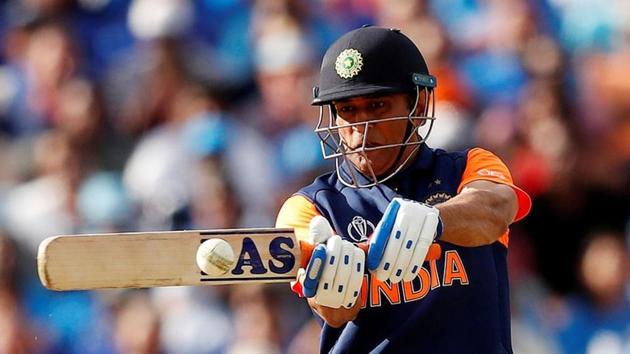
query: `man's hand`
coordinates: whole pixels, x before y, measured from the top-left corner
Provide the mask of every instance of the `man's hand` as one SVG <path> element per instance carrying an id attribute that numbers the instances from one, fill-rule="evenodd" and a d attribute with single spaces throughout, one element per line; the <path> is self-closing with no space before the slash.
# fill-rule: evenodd
<path id="1" fill-rule="evenodd" d="M 363 251 L 350 242 L 343 240 L 339 235 L 334 235 L 331 226 L 323 216 L 317 216 L 310 222 L 309 231 L 311 240 L 317 244 L 305 271 L 300 274 L 304 296 L 313 299 L 316 304 L 332 308 L 344 307 L 348 309 L 353 307 L 359 295 L 363 278 L 365 259 Z"/>
<path id="2" fill-rule="evenodd" d="M 416 277 L 421 266 L 433 241 L 441 232 L 441 225 L 438 209 L 419 202 L 399 198 L 395 198 L 389 205 L 370 240 L 370 245 L 367 258 L 368 270 L 376 275 L 377 279 L 384 281 L 388 280 L 392 283 L 412 280 Z"/>
<path id="3" fill-rule="evenodd" d="M 312 309 L 329 325 L 335 328 L 341 327 L 349 321 L 355 319 L 361 307 L 358 300 L 361 289 L 364 273 L 365 255 L 363 251 L 350 242 L 342 240 L 339 236 L 335 235 L 328 221 L 323 216 L 317 216 L 311 220 L 309 228 L 311 242 L 317 244 L 306 268 L 299 270 L 297 280 L 293 285 L 294 290 L 308 298 L 308 302 Z"/>
<path id="4" fill-rule="evenodd" d="M 344 326 L 348 322 L 354 320 L 357 316 L 361 308 L 361 301 L 356 301 L 353 307 L 347 309 L 343 307 L 339 308 L 333 308 L 320 305 L 315 302 L 314 298 L 307 299 L 310 306 L 328 325 L 334 328 L 338 328 Z"/>

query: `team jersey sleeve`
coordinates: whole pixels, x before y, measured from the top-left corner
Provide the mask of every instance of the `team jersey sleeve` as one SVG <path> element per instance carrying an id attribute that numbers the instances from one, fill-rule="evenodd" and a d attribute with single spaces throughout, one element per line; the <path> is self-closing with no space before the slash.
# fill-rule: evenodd
<path id="1" fill-rule="evenodd" d="M 301 195 L 297 194 L 292 196 L 285 201 L 278 214 L 276 221 L 276 227 L 281 228 L 294 228 L 297 239 L 307 241 L 309 238 L 309 224 L 312 218 L 320 214 L 314 204 L 308 199 Z"/>
<path id="2" fill-rule="evenodd" d="M 474 148 L 469 151 L 467 158 L 467 164 L 457 191 L 458 193 L 469 183 L 478 180 L 486 180 L 510 186 L 515 191 L 518 202 L 518 209 L 514 221 L 518 221 L 527 215 L 531 208 L 531 199 L 527 193 L 513 183 L 512 177 L 506 165 L 501 161 L 499 157 L 488 151 L 480 148 Z"/>

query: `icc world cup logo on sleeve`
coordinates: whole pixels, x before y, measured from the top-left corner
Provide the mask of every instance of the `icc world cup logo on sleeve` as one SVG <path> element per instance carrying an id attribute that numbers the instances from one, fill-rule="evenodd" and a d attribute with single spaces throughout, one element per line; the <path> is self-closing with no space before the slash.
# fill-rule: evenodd
<path id="1" fill-rule="evenodd" d="M 355 242 L 362 242 L 368 240 L 368 236 L 374 231 L 374 224 L 360 216 L 355 216 L 349 224 L 348 223 L 347 232 L 348 236 Z"/>

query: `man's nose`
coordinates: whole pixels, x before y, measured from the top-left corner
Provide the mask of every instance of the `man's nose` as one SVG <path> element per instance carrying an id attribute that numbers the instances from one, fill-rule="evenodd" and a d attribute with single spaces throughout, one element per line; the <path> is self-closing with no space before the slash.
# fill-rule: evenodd
<path id="1" fill-rule="evenodd" d="M 361 122 L 356 124 L 352 126 L 353 133 L 357 133 L 361 135 L 364 135 L 367 129 L 368 122 Z"/>
<path id="2" fill-rule="evenodd" d="M 356 115 L 356 122 L 357 124 L 353 126 L 353 130 L 363 134 L 367 131 L 368 125 L 371 119 L 370 115 L 365 111 L 363 110 L 358 110 L 357 114 Z"/>

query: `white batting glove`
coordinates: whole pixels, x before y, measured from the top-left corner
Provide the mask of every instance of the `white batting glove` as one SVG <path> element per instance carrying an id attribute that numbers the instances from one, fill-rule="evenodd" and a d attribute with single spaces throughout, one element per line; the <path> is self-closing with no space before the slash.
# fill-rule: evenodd
<path id="1" fill-rule="evenodd" d="M 415 201 L 395 197 L 389 205 L 371 237 L 367 260 L 368 270 L 374 274 L 381 281 L 389 280 L 392 284 L 402 281 L 411 281 L 417 276 L 418 272 L 426 257 L 428 251 L 435 238 L 439 237 L 442 227 L 437 208 Z"/>
<path id="2" fill-rule="evenodd" d="M 314 249 L 302 282 L 302 288 L 304 296 L 313 298 L 317 304 L 333 308 L 351 308 L 356 303 L 361 287 L 364 273 L 365 255 L 363 251 L 350 242 L 342 239 L 334 233 L 328 221 L 323 216 L 317 216 L 311 220 L 309 231 L 311 239 L 314 243 L 319 243 Z"/>

